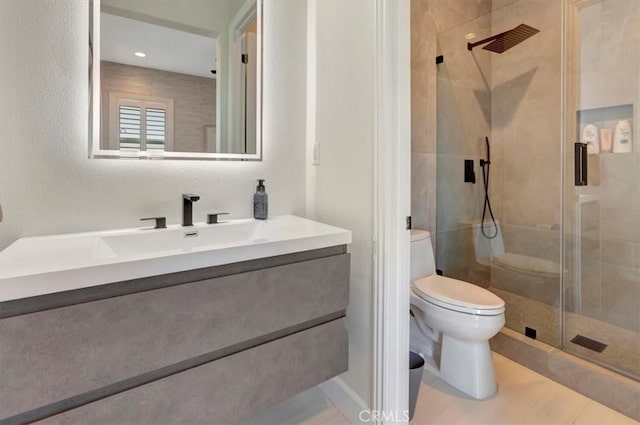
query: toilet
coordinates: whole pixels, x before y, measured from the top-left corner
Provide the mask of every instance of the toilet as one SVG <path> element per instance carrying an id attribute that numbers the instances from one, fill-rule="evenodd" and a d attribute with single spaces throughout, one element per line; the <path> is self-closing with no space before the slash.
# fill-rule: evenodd
<path id="1" fill-rule="evenodd" d="M 436 275 L 434 255 L 429 232 L 415 229 L 411 233 L 411 281 L 410 300 L 412 313 L 410 336 L 411 350 L 419 353 L 425 360 L 425 368 L 459 390 L 476 399 L 484 399 L 493 395 L 497 390 L 494 366 L 488 340 L 498 333 L 505 323 L 505 304 L 503 300 L 492 293 L 476 285 L 442 276 Z"/>

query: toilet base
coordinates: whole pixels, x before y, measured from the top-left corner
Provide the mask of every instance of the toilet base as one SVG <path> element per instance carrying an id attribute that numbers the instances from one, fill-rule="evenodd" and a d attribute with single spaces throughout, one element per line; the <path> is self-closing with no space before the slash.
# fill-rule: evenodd
<path id="1" fill-rule="evenodd" d="M 444 334 L 439 368 L 435 360 L 429 359 L 425 361 L 425 368 L 449 384 L 468 395 L 479 400 L 489 398 L 497 392 L 497 386 L 493 361 L 490 348 L 488 342 L 476 342 L 462 341 Z"/>

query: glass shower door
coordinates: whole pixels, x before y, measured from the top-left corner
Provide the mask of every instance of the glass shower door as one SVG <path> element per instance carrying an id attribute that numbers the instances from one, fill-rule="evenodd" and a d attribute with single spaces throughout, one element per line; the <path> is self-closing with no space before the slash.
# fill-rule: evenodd
<path id="1" fill-rule="evenodd" d="M 589 1 L 567 0 L 566 46 L 565 179 L 564 223 L 565 269 L 563 291 L 563 349 L 618 371 L 636 379 L 640 378 L 640 142 L 638 136 L 640 93 L 640 3 L 636 0 L 611 0 Z"/>

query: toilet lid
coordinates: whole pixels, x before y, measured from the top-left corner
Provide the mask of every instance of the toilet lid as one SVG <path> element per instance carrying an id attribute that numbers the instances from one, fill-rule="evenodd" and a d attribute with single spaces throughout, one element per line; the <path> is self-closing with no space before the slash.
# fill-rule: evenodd
<path id="1" fill-rule="evenodd" d="M 432 275 L 415 281 L 411 284 L 415 293 L 422 298 L 432 303 L 451 310 L 472 314 L 485 315 L 493 315 L 503 313 L 505 304 L 502 299 L 485 289 L 473 284 L 454 279 L 436 275 Z"/>

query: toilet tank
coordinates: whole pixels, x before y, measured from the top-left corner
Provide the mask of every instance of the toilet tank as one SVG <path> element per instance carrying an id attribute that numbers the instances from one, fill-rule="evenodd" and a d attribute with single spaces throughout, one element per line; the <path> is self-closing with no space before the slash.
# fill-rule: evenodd
<path id="1" fill-rule="evenodd" d="M 433 275 L 435 274 L 435 263 L 434 254 L 429 232 L 425 230 L 413 229 L 411 231 L 410 260 L 410 268 L 411 282 L 423 277 Z"/>

